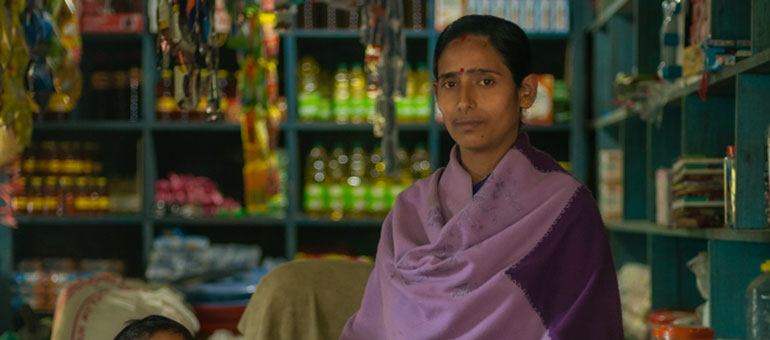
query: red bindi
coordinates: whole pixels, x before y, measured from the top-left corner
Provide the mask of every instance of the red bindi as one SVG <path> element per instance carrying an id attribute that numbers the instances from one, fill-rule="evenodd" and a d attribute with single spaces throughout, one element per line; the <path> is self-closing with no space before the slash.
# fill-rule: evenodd
<path id="1" fill-rule="evenodd" d="M 462 36 L 461 34 L 461 41 L 465 41 L 467 37 L 464 33 Z"/>
<path id="2" fill-rule="evenodd" d="M 464 72 L 464 68 L 460 68 L 460 72 L 463 73 Z"/>

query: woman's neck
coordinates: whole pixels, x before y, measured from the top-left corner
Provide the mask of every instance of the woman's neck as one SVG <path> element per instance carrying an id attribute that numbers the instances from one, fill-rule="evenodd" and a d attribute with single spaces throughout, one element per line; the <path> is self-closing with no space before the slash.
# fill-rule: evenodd
<path id="1" fill-rule="evenodd" d="M 515 142 L 518 136 L 518 131 L 517 131 L 497 146 L 493 148 L 480 150 L 474 149 L 467 149 L 460 147 L 460 160 L 463 167 L 470 175 L 474 185 L 478 183 L 488 176 L 494 169 L 510 148 Z"/>

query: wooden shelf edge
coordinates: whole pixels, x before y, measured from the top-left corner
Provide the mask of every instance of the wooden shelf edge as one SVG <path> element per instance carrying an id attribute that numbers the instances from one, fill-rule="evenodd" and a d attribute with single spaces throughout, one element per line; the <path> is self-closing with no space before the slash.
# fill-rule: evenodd
<path id="1" fill-rule="evenodd" d="M 605 225 L 608 230 L 615 232 L 622 232 L 676 237 L 701 239 L 761 243 L 770 243 L 770 229 L 739 229 L 717 228 L 679 228 L 662 226 L 649 221 L 641 220 L 626 220 L 622 221 L 606 221 Z"/>
<path id="2" fill-rule="evenodd" d="M 598 15 L 596 20 L 593 22 L 589 28 L 590 31 L 595 31 L 606 25 L 612 17 L 616 15 L 621 9 L 629 4 L 631 0 L 616 0 L 611 4 L 603 11 Z"/>

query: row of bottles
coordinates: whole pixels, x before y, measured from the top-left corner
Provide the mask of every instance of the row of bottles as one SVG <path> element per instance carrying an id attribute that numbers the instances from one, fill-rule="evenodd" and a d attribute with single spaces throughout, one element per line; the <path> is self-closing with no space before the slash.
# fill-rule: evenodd
<path id="1" fill-rule="evenodd" d="M 12 204 L 15 213 L 34 215 L 57 216 L 88 215 L 98 215 L 108 213 L 110 209 L 110 198 L 107 187 L 109 181 L 104 177 L 80 176 L 76 177 L 68 176 L 57 177 L 53 176 L 34 176 L 30 177 L 21 177 L 22 190 L 13 197 Z"/>
<path id="2" fill-rule="evenodd" d="M 47 140 L 40 143 L 34 143 L 24 150 L 21 161 L 21 171 L 23 176 L 98 176 L 102 171 L 102 163 L 100 159 L 100 148 L 98 144 L 94 142 L 64 141 L 55 141 Z"/>
<path id="3" fill-rule="evenodd" d="M 208 100 L 206 93 L 201 93 L 194 110 L 184 110 L 177 102 L 178 98 L 185 97 L 183 84 L 187 81 L 186 72 L 182 66 L 176 66 L 173 70 L 165 69 L 161 71 L 160 78 L 156 86 L 156 119 L 160 121 L 218 121 L 223 120 L 227 117 L 239 117 L 241 106 L 239 105 L 238 90 L 239 81 L 237 73 L 219 69 L 213 76 L 206 68 L 198 70 L 194 76 L 199 84 L 210 77 L 215 76 L 218 83 L 218 87 L 223 90 L 219 106 L 221 112 L 207 112 Z"/>
<path id="4" fill-rule="evenodd" d="M 304 177 L 305 186 L 303 206 L 306 214 L 312 217 L 329 217 L 335 221 L 343 218 L 382 217 L 390 210 L 398 194 L 412 183 L 416 179 L 427 177 L 431 174 L 431 166 L 429 154 L 423 144 L 417 144 L 411 154 L 402 146 L 397 153 L 398 163 L 398 176 L 394 177 L 386 176 L 386 168 L 380 147 L 375 147 L 370 153 L 357 141 L 349 151 L 340 143 L 336 143 L 329 154 L 320 142 L 313 146 L 306 158 Z"/>
<path id="5" fill-rule="evenodd" d="M 303 3 L 298 6 L 297 15 L 298 15 L 297 22 L 298 27 L 304 29 L 344 29 L 357 30 L 361 24 L 358 11 L 349 11 L 331 6 L 323 2 L 317 1 Z M 401 0 L 403 4 L 403 11 L 404 15 L 402 24 L 404 28 L 419 30 L 424 29 L 426 25 L 426 6 L 427 0 Z M 363 4 L 362 0 L 348 1 L 359 7 Z"/>
<path id="6" fill-rule="evenodd" d="M 304 121 L 332 121 L 342 124 L 351 123 L 356 124 L 372 122 L 376 109 L 377 89 L 367 88 L 367 80 L 361 63 L 353 63 L 350 68 L 344 63 L 339 64 L 333 76 L 327 70 L 322 70 L 312 57 L 306 56 L 301 59 L 299 67 L 299 120 Z M 404 123 L 424 123 L 430 121 L 431 115 L 430 99 L 432 90 L 429 73 L 425 64 L 421 63 L 407 72 L 407 90 L 406 97 L 398 99 L 396 103 L 398 121 Z"/>
<path id="7" fill-rule="evenodd" d="M 97 71 L 92 73 L 90 77 L 92 105 L 90 112 L 91 114 L 90 119 L 99 120 L 121 120 L 138 121 L 140 113 L 140 101 L 141 69 L 134 67 L 127 70 L 111 71 Z"/>

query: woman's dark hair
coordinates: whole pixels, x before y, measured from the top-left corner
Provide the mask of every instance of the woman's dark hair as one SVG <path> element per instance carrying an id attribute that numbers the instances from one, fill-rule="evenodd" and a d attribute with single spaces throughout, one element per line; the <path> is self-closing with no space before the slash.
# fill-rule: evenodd
<path id="1" fill-rule="evenodd" d="M 157 315 L 152 315 L 140 320 L 133 320 L 128 322 L 126 327 L 118 333 L 114 340 L 146 340 L 152 337 L 155 333 L 163 331 L 182 336 L 186 340 L 194 340 L 193 336 L 187 328 L 181 324 L 173 320 L 163 316 Z"/>
<path id="2" fill-rule="evenodd" d="M 433 70 L 434 80 L 438 75 L 438 62 L 446 46 L 455 39 L 468 34 L 484 36 L 488 38 L 492 45 L 500 55 L 511 72 L 516 86 L 520 85 L 525 77 L 531 73 L 531 60 L 529 40 L 523 30 L 517 25 L 509 21 L 491 15 L 467 15 L 458 19 L 446 27 L 438 38 L 433 57 Z"/>

